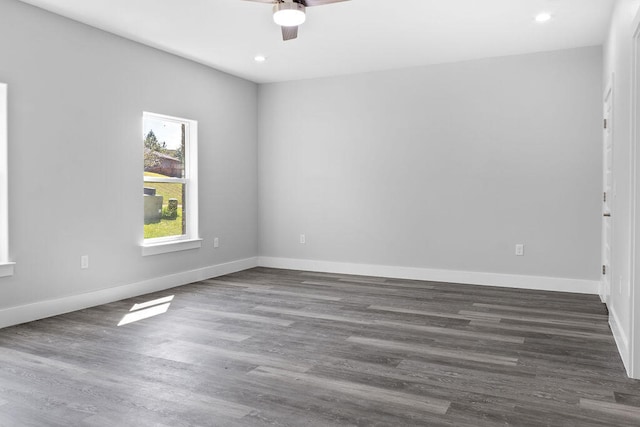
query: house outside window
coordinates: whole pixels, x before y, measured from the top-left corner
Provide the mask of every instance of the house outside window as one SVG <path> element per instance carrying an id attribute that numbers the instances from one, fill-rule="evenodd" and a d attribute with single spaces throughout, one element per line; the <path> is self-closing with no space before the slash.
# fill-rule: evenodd
<path id="1" fill-rule="evenodd" d="M 152 255 L 176 250 L 200 248 L 200 240 L 198 236 L 197 145 L 197 121 L 146 112 L 143 115 L 144 173 L 144 188 L 142 196 L 144 201 L 144 232 L 143 255 Z"/>

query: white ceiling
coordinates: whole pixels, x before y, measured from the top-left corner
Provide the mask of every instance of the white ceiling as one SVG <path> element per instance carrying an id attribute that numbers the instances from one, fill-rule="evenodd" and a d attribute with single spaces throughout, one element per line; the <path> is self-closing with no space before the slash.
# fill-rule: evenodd
<path id="1" fill-rule="evenodd" d="M 407 67 L 472 59 L 598 45 L 604 42 L 614 0 L 353 0 L 307 9 L 307 22 L 300 27 L 298 39 L 285 42 L 281 40 L 280 28 L 273 23 L 270 5 L 241 0 L 21 0 L 33 5 L 133 40 L 146 44 L 259 83 L 293 80 Z M 534 23 L 534 16 L 543 10 L 552 13 L 553 19 L 545 24 Z M 252 59 L 258 54 L 266 56 L 268 61 L 259 64 Z"/>

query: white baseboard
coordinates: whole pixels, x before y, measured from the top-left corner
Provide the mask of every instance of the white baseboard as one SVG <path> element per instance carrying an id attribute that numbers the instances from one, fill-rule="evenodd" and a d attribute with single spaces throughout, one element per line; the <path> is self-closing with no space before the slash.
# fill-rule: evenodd
<path id="1" fill-rule="evenodd" d="M 150 279 L 139 282 L 71 296 L 13 307 L 0 310 L 0 328 L 36 320 L 136 296 L 159 291 L 194 282 L 240 271 L 259 266 L 288 269 L 384 277 L 417 280 L 494 286 L 591 294 L 598 294 L 599 282 L 586 280 L 531 276 L 428 269 L 420 268 L 373 265 L 268 257 L 254 257 Z M 620 351 L 628 351 L 628 345 L 624 334 L 616 335 L 614 330 L 617 324 L 614 317 L 612 325 Z"/>
<path id="2" fill-rule="evenodd" d="M 619 319 L 615 310 L 609 309 L 609 324 L 616 343 L 617 348 L 629 377 L 633 379 L 630 369 L 631 366 L 629 341 L 626 334 L 621 326 Z"/>
<path id="3" fill-rule="evenodd" d="M 598 293 L 600 297 L 601 302 L 605 304 L 609 303 L 608 302 L 608 294 L 609 290 L 607 286 L 603 280 L 599 280 L 599 288 Z"/>
<path id="4" fill-rule="evenodd" d="M 0 328 L 10 326 L 83 309 L 120 300 L 175 287 L 256 267 L 258 258 L 253 257 L 235 261 L 146 280 L 139 282 L 71 296 L 13 307 L 0 310 Z"/>
<path id="5" fill-rule="evenodd" d="M 258 265 L 264 267 L 334 273 L 361 275 L 415 280 L 506 287 L 537 290 L 556 291 L 597 295 L 599 291 L 599 281 L 591 280 L 519 275 L 432 269 L 406 267 L 360 264 L 285 258 L 265 257 L 258 257 Z"/>

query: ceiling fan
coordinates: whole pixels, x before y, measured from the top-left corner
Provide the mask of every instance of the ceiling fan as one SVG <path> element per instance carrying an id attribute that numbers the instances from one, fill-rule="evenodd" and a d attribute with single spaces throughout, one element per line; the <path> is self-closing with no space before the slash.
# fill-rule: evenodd
<path id="1" fill-rule="evenodd" d="M 349 0 L 246 0 L 260 3 L 273 4 L 273 18 L 275 23 L 281 26 L 283 39 L 285 41 L 297 38 L 298 26 L 305 22 L 306 17 L 305 12 L 306 7 L 318 6 L 341 2 Z"/>

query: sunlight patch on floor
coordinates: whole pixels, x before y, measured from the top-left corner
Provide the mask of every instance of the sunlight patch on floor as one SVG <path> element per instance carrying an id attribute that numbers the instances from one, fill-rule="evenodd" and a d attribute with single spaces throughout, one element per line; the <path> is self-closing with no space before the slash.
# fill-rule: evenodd
<path id="1" fill-rule="evenodd" d="M 175 295 L 170 295 L 172 296 L 165 297 L 142 303 L 136 304 L 130 309 L 130 312 L 123 317 L 117 326 L 120 326 L 132 323 L 155 316 L 166 313 Z"/>
<path id="2" fill-rule="evenodd" d="M 136 304 L 129 310 L 132 311 L 138 310 L 172 301 L 174 297 L 174 295 L 169 296 L 161 298 L 150 301 L 143 303 Z"/>

